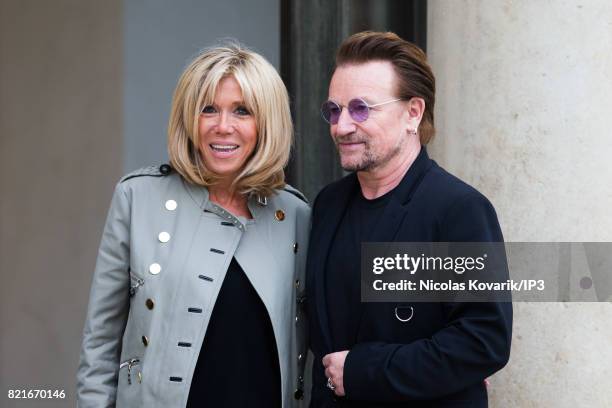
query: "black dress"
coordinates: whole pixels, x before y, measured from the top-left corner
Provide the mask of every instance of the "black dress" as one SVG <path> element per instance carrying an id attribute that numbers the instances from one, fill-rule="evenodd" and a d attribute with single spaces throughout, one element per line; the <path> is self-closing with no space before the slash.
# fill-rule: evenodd
<path id="1" fill-rule="evenodd" d="M 227 272 L 214 307 L 198 359 L 191 385 L 187 406 L 191 408 L 224 407 L 281 407 L 281 382 L 277 348 L 270 318 L 265 306 L 237 261 L 233 257 Z"/>

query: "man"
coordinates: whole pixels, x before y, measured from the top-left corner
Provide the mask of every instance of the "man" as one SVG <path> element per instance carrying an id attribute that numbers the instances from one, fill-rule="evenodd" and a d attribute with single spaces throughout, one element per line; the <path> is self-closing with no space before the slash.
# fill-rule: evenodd
<path id="1" fill-rule="evenodd" d="M 307 294 L 311 331 L 311 347 L 314 354 L 312 407 L 340 406 L 483 407 L 488 406 L 485 379 L 507 363 L 510 351 L 512 316 L 512 303 L 361 303 L 360 298 L 360 251 L 362 242 L 495 242 L 503 239 L 494 209 L 482 194 L 445 171 L 427 156 L 425 145 L 434 135 L 433 113 L 435 92 L 434 77 L 424 54 L 419 48 L 391 33 L 362 32 L 349 37 L 339 48 L 327 102 L 322 107 L 322 115 L 330 124 L 331 135 L 338 150 L 342 167 L 352 173 L 322 189 L 315 201 L 307 270 Z"/>

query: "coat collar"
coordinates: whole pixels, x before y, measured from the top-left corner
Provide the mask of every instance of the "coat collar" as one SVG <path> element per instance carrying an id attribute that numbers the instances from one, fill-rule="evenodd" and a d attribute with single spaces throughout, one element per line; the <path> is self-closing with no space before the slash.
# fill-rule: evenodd
<path id="1" fill-rule="evenodd" d="M 398 186 L 393 190 L 392 195 L 380 218 L 380 220 L 372 234 L 371 238 L 371 242 L 390 242 L 394 240 L 399 228 L 402 224 L 403 219 L 407 213 L 407 206 L 428 170 L 432 167 L 433 162 L 429 157 L 426 151 L 425 147 L 421 147 L 419 154 L 406 173 Z"/>
<path id="2" fill-rule="evenodd" d="M 373 236 L 373 242 L 382 242 L 392 240 L 398 227 L 405 212 L 404 206 L 408 204 L 427 171 L 432 167 L 434 162 L 430 159 L 424 145 L 399 184 L 393 191 L 392 196 L 384 211 L 381 221 Z M 329 250 L 333 238 L 350 200 L 360 187 L 356 174 L 352 173 L 338 182 L 334 194 L 334 201 L 325 204 L 330 206 L 319 212 L 321 219 L 316 223 L 320 225 L 315 242 L 319 242 L 320 247 Z"/>
<path id="3" fill-rule="evenodd" d="M 246 218 L 239 216 L 235 216 L 217 204 L 210 200 L 208 188 L 192 184 L 181 178 L 183 184 L 189 195 L 198 207 L 203 211 L 213 213 L 229 222 L 233 222 L 240 230 L 244 231 L 248 223 Z M 266 215 L 266 208 L 270 200 L 257 194 L 252 194 L 248 196 L 247 205 L 252 215 L 255 220 L 262 220 Z"/>
<path id="4" fill-rule="evenodd" d="M 433 162 L 428 155 L 425 146 L 422 146 L 420 151 L 415 160 L 411 165 L 398 186 L 394 189 L 393 196 L 403 205 L 407 204 L 411 199 L 418 186 L 429 169 L 433 166 Z"/>

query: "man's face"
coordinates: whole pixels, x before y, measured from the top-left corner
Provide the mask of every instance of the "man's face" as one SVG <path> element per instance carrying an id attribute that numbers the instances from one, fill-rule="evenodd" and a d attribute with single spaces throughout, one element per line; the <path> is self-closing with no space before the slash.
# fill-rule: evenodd
<path id="1" fill-rule="evenodd" d="M 368 119 L 362 122 L 355 121 L 350 115 L 346 107 L 351 99 L 360 98 L 372 105 L 396 99 L 396 75 L 390 62 L 386 61 L 372 61 L 363 64 L 345 65 L 338 67 L 332 77 L 329 89 L 329 99 L 337 103 L 343 107 L 337 124 L 330 126 L 331 135 L 339 153 L 342 168 L 347 171 L 370 171 L 390 162 L 398 157 L 404 150 L 407 139 L 408 119 L 408 112 L 403 101 L 389 103 L 378 107 L 370 108 Z"/>

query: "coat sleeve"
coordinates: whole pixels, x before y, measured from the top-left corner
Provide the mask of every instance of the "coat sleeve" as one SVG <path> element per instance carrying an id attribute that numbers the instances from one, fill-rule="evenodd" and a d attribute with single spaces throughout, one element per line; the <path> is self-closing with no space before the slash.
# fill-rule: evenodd
<path id="1" fill-rule="evenodd" d="M 100 245 L 92 283 L 86 320 L 84 328 L 80 359 L 77 375 L 77 402 L 79 407 L 114 407 L 116 398 L 118 371 L 122 340 L 129 309 L 129 266 L 130 206 L 127 194 L 122 185 L 118 184 L 115 189 Z"/>
<path id="2" fill-rule="evenodd" d="M 446 326 L 431 337 L 420 339 L 409 344 L 393 344 L 382 342 L 359 343 L 348 353 L 344 368 L 344 384 L 347 398 L 353 400 L 401 401 L 406 400 L 430 400 L 454 393 L 480 382 L 503 367 L 509 360 L 512 322 L 512 303 L 444 303 L 447 319 Z M 441 241 L 452 242 L 495 242 L 503 239 L 494 209 L 485 197 L 474 191 L 460 198 L 448 211 L 442 223 Z"/>

